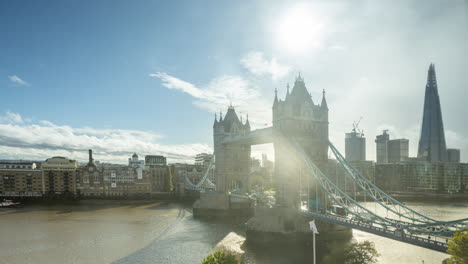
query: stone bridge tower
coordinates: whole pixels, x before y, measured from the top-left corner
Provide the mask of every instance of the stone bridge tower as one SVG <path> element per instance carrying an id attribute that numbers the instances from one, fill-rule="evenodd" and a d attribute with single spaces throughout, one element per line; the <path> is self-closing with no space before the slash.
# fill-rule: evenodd
<path id="1" fill-rule="evenodd" d="M 219 192 L 225 192 L 233 190 L 244 192 L 248 191 L 248 176 L 250 172 L 250 162 L 251 146 L 237 143 L 224 143 L 224 140 L 231 137 L 239 136 L 248 134 L 250 131 L 250 126 L 248 116 L 244 123 L 239 119 L 233 106 L 231 104 L 223 120 L 222 113 L 220 115 L 219 122 L 215 116 L 213 128 L 215 161 L 215 175 L 217 190 Z"/>
<path id="2" fill-rule="evenodd" d="M 324 91 L 321 104 L 315 104 L 305 85 L 304 80 L 299 74 L 290 93 L 288 84 L 287 88 L 287 92 L 284 100 L 279 100 L 276 93 L 272 107 L 273 113 L 273 127 L 275 135 L 274 143 L 275 155 L 275 178 L 278 192 L 277 197 L 279 203 L 289 207 L 292 206 L 298 207 L 299 203 L 300 185 L 303 189 L 307 189 L 307 181 L 309 181 L 311 190 L 311 197 L 315 197 L 315 184 L 312 178 L 307 179 L 305 172 L 305 164 L 293 153 L 297 153 L 291 147 L 291 143 L 286 140 L 288 138 L 295 138 L 302 147 L 311 160 L 326 174 L 328 155 L 328 133 L 329 129 L 328 116 L 328 108 Z M 326 197 L 319 197 L 319 200 L 324 200 Z M 320 190 L 319 186 L 316 190 Z"/>

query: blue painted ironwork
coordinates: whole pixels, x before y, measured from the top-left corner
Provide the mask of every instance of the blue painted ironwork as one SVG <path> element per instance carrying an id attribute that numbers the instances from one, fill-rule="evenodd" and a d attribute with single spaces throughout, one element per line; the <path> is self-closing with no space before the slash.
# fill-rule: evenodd
<path id="1" fill-rule="evenodd" d="M 212 159 L 211 159 L 209 164 L 202 178 L 199 182 L 195 184 L 191 182 L 191 181 L 186 174 L 185 176 L 185 180 L 187 184 L 185 187 L 185 189 L 193 190 L 198 191 L 203 191 L 207 189 L 216 189 L 216 186 L 210 181 L 209 176 L 210 172 L 215 162 L 215 158 L 214 154 Z"/>
<path id="2" fill-rule="evenodd" d="M 404 218 L 411 222 L 404 221 L 405 225 L 417 232 L 431 234 L 445 234 L 451 236 L 456 230 L 468 227 L 468 218 L 451 221 L 439 221 L 424 215 L 406 206 L 393 198 L 381 190 L 357 170 L 350 165 L 349 163 L 333 145 L 330 141 L 329 146 L 336 158 L 344 169 L 346 176 L 352 179 L 362 191 L 383 209 L 390 211 L 400 218 Z M 398 221 L 404 223 L 400 219 Z"/>
<path id="3" fill-rule="evenodd" d="M 358 230 L 399 241 L 422 247 L 440 252 L 446 253 L 448 246 L 446 240 L 442 239 L 437 241 L 435 237 L 432 239 L 411 234 L 407 234 L 404 230 L 392 228 L 385 228 L 377 226 L 372 223 L 363 222 L 358 220 L 327 214 L 322 214 L 305 210 L 301 213 L 307 217 L 308 217 L 322 221 L 352 228 Z"/>
<path id="4" fill-rule="evenodd" d="M 339 157 L 338 162 L 341 163 L 349 174 L 353 173 L 352 178 L 356 183 L 361 185 L 363 191 L 368 195 L 371 191 L 375 199 L 374 201 L 386 208 L 382 201 L 395 201 L 393 210 L 398 217 L 405 217 L 412 221 L 408 222 L 380 216 L 376 212 L 373 212 L 359 203 L 337 187 L 330 179 L 323 174 L 320 170 L 309 158 L 301 147 L 293 137 L 290 141 L 307 166 L 311 175 L 319 184 L 331 200 L 345 209 L 350 214 L 345 216 L 334 214 L 326 208 L 324 210 L 312 211 L 309 209 L 301 211 L 305 214 L 327 222 L 343 225 L 415 245 L 442 252 L 446 251 L 448 241 L 455 231 L 467 227 L 467 219 L 463 219 L 452 221 L 438 221 L 425 216 L 407 207 L 390 197 L 374 185 L 352 167 L 330 143 L 334 153 Z M 409 217 L 407 213 L 401 213 L 395 210 L 396 205 L 419 217 L 418 219 Z M 364 182 L 375 190 L 370 190 L 362 186 Z M 383 196 L 386 200 L 376 197 L 376 193 Z M 427 239 L 422 236 L 428 236 Z"/>

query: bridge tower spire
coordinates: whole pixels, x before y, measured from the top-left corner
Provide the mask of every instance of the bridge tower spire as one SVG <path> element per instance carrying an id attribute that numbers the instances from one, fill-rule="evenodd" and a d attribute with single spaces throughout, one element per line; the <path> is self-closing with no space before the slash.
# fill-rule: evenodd
<path id="1" fill-rule="evenodd" d="M 252 130 L 251 129 L 249 121 L 249 117 L 247 113 L 246 117 L 246 121 L 245 126 L 247 130 L 248 131 Z"/>
<path id="2" fill-rule="evenodd" d="M 325 96 L 325 89 L 323 89 L 322 93 L 322 97 L 321 108 L 324 110 L 328 111 L 328 107 L 327 102 Z"/>
<path id="3" fill-rule="evenodd" d="M 273 105 L 274 108 L 278 103 L 277 90 L 275 87 L 275 95 Z"/>
<path id="4" fill-rule="evenodd" d="M 217 116 L 216 112 L 215 115 L 213 127 L 214 128 L 218 125 Z"/>

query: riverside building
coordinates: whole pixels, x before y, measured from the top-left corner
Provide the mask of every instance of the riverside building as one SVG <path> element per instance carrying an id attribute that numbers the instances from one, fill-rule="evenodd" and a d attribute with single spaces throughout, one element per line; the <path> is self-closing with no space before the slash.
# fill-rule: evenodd
<path id="1" fill-rule="evenodd" d="M 77 170 L 79 167 L 79 163 L 74 160 L 69 159 L 65 157 L 52 157 L 43 162 L 41 166 L 42 174 L 42 184 L 43 194 L 49 196 L 75 196 L 77 193 L 77 186 L 76 182 L 77 176 Z"/>

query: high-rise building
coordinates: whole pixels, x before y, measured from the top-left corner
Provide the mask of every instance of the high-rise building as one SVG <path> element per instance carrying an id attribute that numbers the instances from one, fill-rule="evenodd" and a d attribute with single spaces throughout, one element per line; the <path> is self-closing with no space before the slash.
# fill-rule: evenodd
<path id="1" fill-rule="evenodd" d="M 351 161 L 362 161 L 366 160 L 366 140 L 363 133 L 357 132 L 354 128 L 353 131 L 349 133 L 346 133 L 345 138 L 345 154 L 346 160 Z"/>
<path id="2" fill-rule="evenodd" d="M 382 134 L 376 136 L 376 164 L 398 163 L 407 160 L 409 156 L 409 139 L 396 139 L 390 140 L 390 136 L 387 132 L 389 131 L 384 129 Z"/>
<path id="3" fill-rule="evenodd" d="M 409 153 L 409 140 L 407 139 L 393 139 L 395 140 L 390 140 L 387 142 L 388 158 L 388 163 L 398 163 L 404 161 L 408 159 Z"/>
<path id="4" fill-rule="evenodd" d="M 460 162 L 460 149 L 447 149 L 447 161 L 450 162 Z"/>
<path id="5" fill-rule="evenodd" d="M 376 163 L 388 163 L 388 153 L 387 146 L 389 139 L 389 137 L 388 130 L 383 130 L 383 131 L 382 135 L 378 135 L 375 140 L 376 146 Z"/>
<path id="6" fill-rule="evenodd" d="M 434 162 L 447 161 L 447 153 L 441 109 L 436 77 L 434 64 L 431 64 L 429 68 L 425 93 L 422 128 L 421 129 L 421 133 L 418 150 L 418 158 L 425 161 Z"/>

